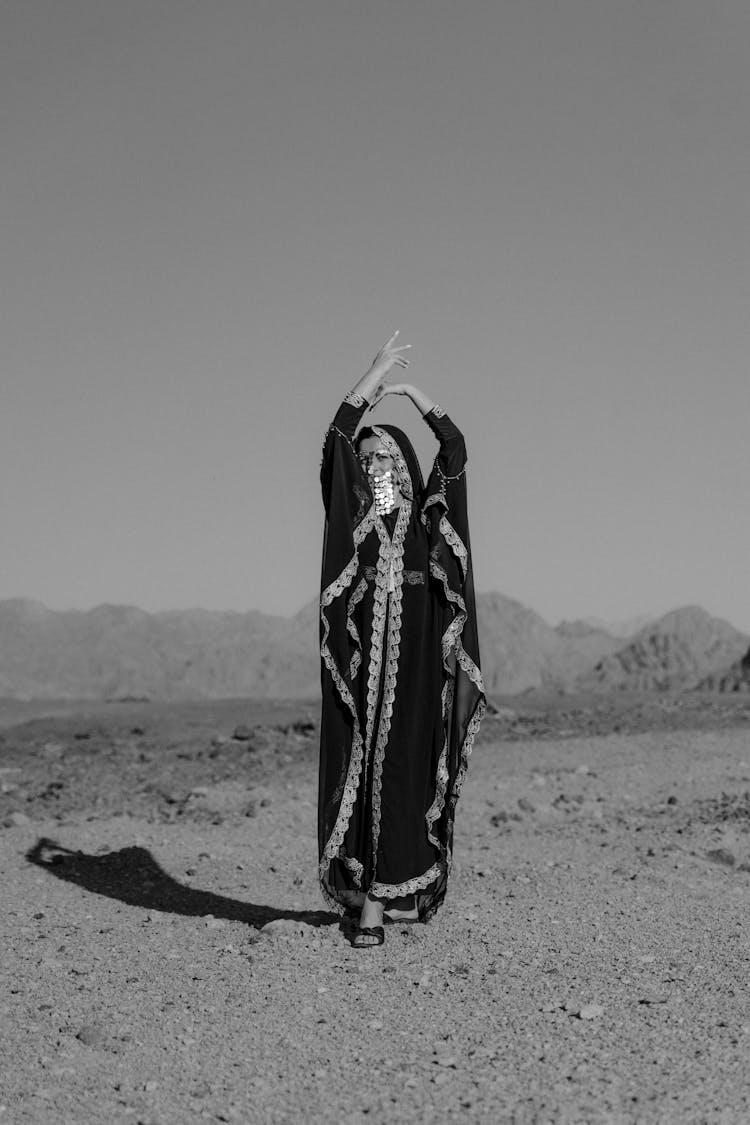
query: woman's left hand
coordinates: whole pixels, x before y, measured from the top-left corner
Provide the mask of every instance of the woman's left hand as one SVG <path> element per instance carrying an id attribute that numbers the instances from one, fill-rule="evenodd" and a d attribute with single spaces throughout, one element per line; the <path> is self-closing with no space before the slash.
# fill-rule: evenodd
<path id="1" fill-rule="evenodd" d="M 378 403 L 387 395 L 406 395 L 412 398 L 412 393 L 415 389 L 412 385 L 404 383 L 396 383 L 392 384 L 386 383 L 381 383 L 378 388 L 376 394 L 371 403 L 373 407 Z"/>

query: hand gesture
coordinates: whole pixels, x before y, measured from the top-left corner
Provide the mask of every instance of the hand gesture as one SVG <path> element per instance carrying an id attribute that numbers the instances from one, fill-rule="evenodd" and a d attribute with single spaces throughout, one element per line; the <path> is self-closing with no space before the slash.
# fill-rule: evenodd
<path id="1" fill-rule="evenodd" d="M 386 395 L 408 395 L 410 398 L 414 389 L 411 384 L 401 383 L 392 383 L 381 382 L 378 386 L 375 395 L 371 401 L 371 406 L 375 407 Z"/>
<path id="2" fill-rule="evenodd" d="M 395 365 L 405 369 L 409 366 L 409 361 L 402 353 L 410 349 L 411 345 L 394 346 L 399 334 L 398 329 L 377 353 L 370 368 L 365 377 L 369 385 L 374 387 L 373 397 L 377 400 L 381 395 L 389 373 Z"/>

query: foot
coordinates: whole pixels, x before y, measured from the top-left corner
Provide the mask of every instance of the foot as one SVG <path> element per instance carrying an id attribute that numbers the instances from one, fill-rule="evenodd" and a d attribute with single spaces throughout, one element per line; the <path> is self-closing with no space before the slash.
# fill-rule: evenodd
<path id="1" fill-rule="evenodd" d="M 392 900 L 387 906 L 384 913 L 387 921 L 394 922 L 415 922 L 419 920 L 419 913 L 416 904 L 415 895 L 410 895 Z"/>
<path id="2" fill-rule="evenodd" d="M 383 936 L 382 932 L 384 911 L 384 902 L 373 899 L 368 895 L 364 898 L 358 929 L 351 944 L 358 948 L 379 945 L 383 943 Z M 375 933 L 361 932 L 374 929 Z"/>
<path id="3" fill-rule="evenodd" d="M 347 911 L 353 913 L 362 911 L 364 905 L 365 897 L 364 892 L 348 890 L 341 892 L 340 901 Z"/>
<path id="4" fill-rule="evenodd" d="M 406 910 L 390 907 L 384 911 L 385 920 L 392 922 L 417 922 L 419 919 L 419 914 L 416 907 Z"/>

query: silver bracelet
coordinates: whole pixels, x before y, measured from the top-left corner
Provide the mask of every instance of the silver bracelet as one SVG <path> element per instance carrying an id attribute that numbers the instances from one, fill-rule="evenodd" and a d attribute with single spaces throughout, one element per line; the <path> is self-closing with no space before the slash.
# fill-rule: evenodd
<path id="1" fill-rule="evenodd" d="M 359 408 L 365 405 L 366 399 L 360 394 L 352 390 L 346 394 L 343 401 L 352 406 Z"/>
<path id="2" fill-rule="evenodd" d="M 435 404 L 431 409 L 431 413 L 432 412 L 436 418 L 442 418 L 445 416 L 446 412 L 439 404 Z"/>

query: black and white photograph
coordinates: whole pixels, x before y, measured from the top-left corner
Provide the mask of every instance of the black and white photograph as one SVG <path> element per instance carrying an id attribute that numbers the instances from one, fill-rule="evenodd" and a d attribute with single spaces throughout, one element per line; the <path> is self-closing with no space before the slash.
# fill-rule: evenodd
<path id="1" fill-rule="evenodd" d="M 0 993 L 0 1125 L 445 1125 L 748 1125 L 750 1102 L 750 4 L 730 0 L 0 0 Z"/>

